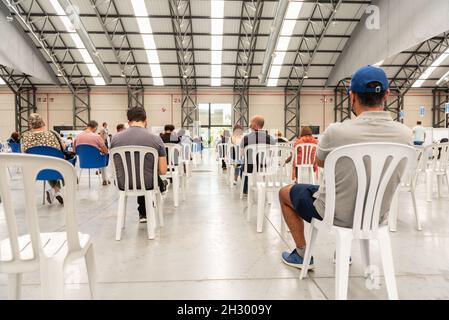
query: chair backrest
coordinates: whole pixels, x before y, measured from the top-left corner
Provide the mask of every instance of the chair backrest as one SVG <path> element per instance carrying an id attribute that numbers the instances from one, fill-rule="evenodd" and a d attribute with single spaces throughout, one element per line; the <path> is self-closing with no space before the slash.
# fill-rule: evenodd
<path id="1" fill-rule="evenodd" d="M 182 159 L 182 148 L 180 144 L 169 143 L 165 143 L 166 152 L 168 157 L 168 161 L 167 166 L 168 170 L 171 171 L 175 170 L 179 164 L 179 160 Z"/>
<path id="2" fill-rule="evenodd" d="M 50 157 L 53 157 L 63 159 L 65 158 L 64 155 L 61 150 L 58 149 L 53 147 L 47 146 L 34 146 L 34 147 L 27 148 L 26 153 L 30 154 L 39 155 Z M 37 175 L 36 180 L 42 181 L 43 180 L 60 180 L 63 178 L 62 177 L 59 172 L 52 170 L 43 170 Z"/>
<path id="3" fill-rule="evenodd" d="M 280 142 L 275 144 L 278 146 L 283 147 L 294 147 L 294 146 L 293 142 Z"/>
<path id="4" fill-rule="evenodd" d="M 278 144 L 280 145 L 275 145 L 271 147 L 272 151 L 273 163 L 274 166 L 280 166 L 284 165 L 287 159 L 291 158 L 290 164 L 292 164 L 293 160 L 293 155 L 295 151 L 295 149 L 294 148 L 287 145 L 282 145 Z"/>
<path id="5" fill-rule="evenodd" d="M 21 153 L 21 144 L 19 143 L 10 142 L 8 143 L 12 153 Z"/>
<path id="6" fill-rule="evenodd" d="M 190 142 L 183 143 L 181 144 L 182 150 L 181 157 L 182 155 L 182 161 L 185 162 L 189 162 L 191 158 L 192 150 L 192 142 L 188 141 Z"/>
<path id="7" fill-rule="evenodd" d="M 106 167 L 108 164 L 109 155 L 102 155 L 98 148 L 94 146 L 86 144 L 81 144 L 76 146 L 76 153 L 79 159 L 79 165 L 81 169 L 96 169 Z"/>
<path id="8" fill-rule="evenodd" d="M 449 143 L 440 143 L 436 144 L 433 144 L 425 147 L 423 151 L 423 159 L 424 163 L 421 165 L 426 169 L 430 169 L 436 172 L 444 172 L 447 170 L 449 163 Z"/>
<path id="9" fill-rule="evenodd" d="M 231 164 L 235 164 L 240 163 L 241 157 L 242 157 L 241 152 L 241 148 L 239 144 L 235 144 L 229 143 L 228 146 L 227 154 L 229 155 L 229 163 Z"/>
<path id="10" fill-rule="evenodd" d="M 316 144 L 308 143 L 303 143 L 305 144 L 300 144 L 296 145 L 295 150 L 296 160 L 296 164 L 297 166 L 302 165 L 313 165 L 315 162 L 317 145 Z"/>
<path id="11" fill-rule="evenodd" d="M 64 180 L 64 205 L 63 207 L 65 219 L 65 232 L 67 236 L 68 254 L 73 251 L 80 250 L 77 219 L 75 214 L 76 174 L 74 167 L 65 160 L 54 157 L 43 156 L 27 154 L 0 154 L 0 195 L 4 209 L 6 223 L 6 227 L 11 255 L 10 262 L 0 261 L 0 267 L 10 265 L 10 266 L 29 265 L 38 261 L 43 252 L 42 247 L 46 244 L 41 241 L 38 215 L 36 207 L 35 185 L 35 181 L 34 177 L 40 172 L 45 171 L 57 171 Z M 11 194 L 11 189 L 8 183 L 7 166 L 21 167 L 20 173 L 23 177 L 23 182 L 24 190 L 21 194 L 22 197 L 21 204 L 25 206 L 25 225 L 19 227 L 16 217 L 16 208 L 17 201 L 13 201 Z M 27 230 L 22 235 L 26 234 L 30 236 L 33 255 L 32 257 L 25 257 L 21 255 L 19 241 L 19 230 Z"/>
<path id="12" fill-rule="evenodd" d="M 228 144 L 226 143 L 218 143 L 216 147 L 216 150 L 218 155 L 218 159 L 221 160 L 225 160 L 227 158 Z"/>
<path id="13" fill-rule="evenodd" d="M 146 190 L 145 181 L 145 158 L 149 155 L 153 160 L 152 172 L 153 188 L 157 188 L 158 184 L 158 160 L 159 156 L 157 150 L 151 147 L 141 146 L 125 146 L 121 147 L 116 147 L 111 150 L 112 164 L 116 179 L 122 171 L 123 175 L 124 181 L 116 181 L 116 186 L 120 191 L 133 192 L 143 192 Z"/>
<path id="14" fill-rule="evenodd" d="M 252 172 L 261 175 L 265 175 L 272 174 L 274 169 L 272 161 L 273 161 L 273 146 L 266 144 L 254 144 L 248 145 L 244 148 L 244 172 L 247 172 L 247 166 L 252 164 Z"/>
<path id="15" fill-rule="evenodd" d="M 329 228 L 333 225 L 336 205 L 336 181 L 335 181 L 337 162 L 343 158 L 349 158 L 353 163 L 356 171 L 349 173 L 357 176 L 357 187 L 355 208 L 353 224 L 353 232 L 355 238 L 367 237 L 378 229 L 380 216 L 380 212 L 386 189 L 394 174 L 399 176 L 400 180 L 413 167 L 416 160 L 416 152 L 414 148 L 403 144 L 387 143 L 364 143 L 362 144 L 354 144 L 340 147 L 332 151 L 327 157 L 325 161 L 324 174 L 326 192 L 325 211 L 324 221 Z M 399 183 L 395 186 L 395 191 Z M 402 171 L 401 166 L 404 166 Z"/>

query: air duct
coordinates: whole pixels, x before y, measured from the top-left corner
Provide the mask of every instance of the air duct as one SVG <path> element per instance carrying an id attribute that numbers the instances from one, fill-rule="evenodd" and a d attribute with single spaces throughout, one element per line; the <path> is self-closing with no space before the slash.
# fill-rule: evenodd
<path id="1" fill-rule="evenodd" d="M 273 23 L 271 27 L 271 33 L 269 37 L 267 46 L 262 66 L 261 72 L 258 76 L 260 84 L 265 84 L 267 79 L 268 73 L 270 69 L 272 58 L 273 60 L 273 55 L 279 36 L 285 16 L 287 11 L 289 0 L 279 0 L 278 6 L 276 12 Z"/>

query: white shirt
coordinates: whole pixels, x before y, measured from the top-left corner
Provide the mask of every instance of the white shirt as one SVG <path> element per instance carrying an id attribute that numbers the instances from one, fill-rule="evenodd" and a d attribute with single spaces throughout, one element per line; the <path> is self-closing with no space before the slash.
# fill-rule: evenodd
<path id="1" fill-rule="evenodd" d="M 419 124 L 412 129 L 413 133 L 413 141 L 425 141 L 425 128 Z"/>

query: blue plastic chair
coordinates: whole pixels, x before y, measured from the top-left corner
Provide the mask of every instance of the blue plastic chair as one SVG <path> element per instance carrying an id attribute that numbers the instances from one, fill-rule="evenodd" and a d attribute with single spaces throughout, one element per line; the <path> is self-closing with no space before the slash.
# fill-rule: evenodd
<path id="1" fill-rule="evenodd" d="M 8 142 L 9 147 L 11 148 L 11 152 L 14 153 L 21 153 L 21 145 L 20 143 Z"/>
<path id="2" fill-rule="evenodd" d="M 90 169 L 99 169 L 107 167 L 109 159 L 109 155 L 105 155 L 101 154 L 99 150 L 95 146 L 84 144 L 76 145 L 76 152 L 79 159 L 80 175 L 79 173 L 78 184 L 81 177 L 81 173 L 83 169 L 88 169 L 89 177 L 89 189 L 91 184 L 90 181 Z"/>
<path id="3" fill-rule="evenodd" d="M 64 159 L 64 155 L 62 151 L 53 147 L 45 146 L 35 146 L 27 149 L 26 153 L 31 154 L 47 156 L 59 158 Z M 37 181 L 43 181 L 43 204 L 45 204 L 45 188 L 47 180 L 62 180 L 63 178 L 60 173 L 54 170 L 49 169 L 40 171 L 36 178 Z M 76 158 L 68 160 L 74 167 L 77 159 Z"/>

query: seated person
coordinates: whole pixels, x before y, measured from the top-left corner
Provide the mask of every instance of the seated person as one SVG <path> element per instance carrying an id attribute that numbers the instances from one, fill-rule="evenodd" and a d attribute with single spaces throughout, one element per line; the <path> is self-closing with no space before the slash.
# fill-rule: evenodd
<path id="1" fill-rule="evenodd" d="M 303 126 L 301 130 L 300 137 L 295 140 L 294 144 L 295 148 L 298 144 L 318 144 L 318 140 L 317 139 L 313 137 L 311 128 L 307 126 Z M 298 153 L 295 158 L 294 156 L 293 163 L 293 178 L 295 181 L 297 173 L 296 166 L 296 159 L 302 159 L 302 149 L 298 147 Z M 315 157 L 316 150 L 312 150 L 311 158 L 314 159 Z M 314 172 L 317 172 L 318 169 L 316 164 L 314 164 Z"/>
<path id="2" fill-rule="evenodd" d="M 352 78 L 349 90 L 351 104 L 356 118 L 331 125 L 325 132 L 317 147 L 317 165 L 323 168 L 327 156 L 334 149 L 348 144 L 378 142 L 396 143 L 412 145 L 412 132 L 408 127 L 392 119 L 389 111 L 383 111 L 384 103 L 390 93 L 388 88 L 389 82 L 383 69 L 372 66 L 365 66 L 356 71 Z M 322 220 L 325 212 L 325 200 L 326 192 L 323 181 L 321 186 L 305 184 L 296 184 L 284 187 L 280 190 L 279 195 L 283 215 L 297 247 L 291 252 L 282 252 L 283 262 L 292 267 L 302 268 L 306 245 L 304 234 L 304 220 L 310 223 L 312 218 Z M 357 186 L 356 177 L 353 173 L 355 169 L 351 160 L 343 158 L 336 168 L 336 203 L 334 225 L 341 227 L 352 228 Z M 399 181 L 391 181 L 387 188 L 381 210 L 380 223 L 386 221 L 393 193 Z M 310 262 L 310 267 L 313 268 L 313 256 Z"/>
<path id="3" fill-rule="evenodd" d="M 175 130 L 175 126 L 171 124 L 168 124 L 164 126 L 164 132 L 160 134 L 160 136 L 163 142 L 166 143 L 179 143 L 182 141 L 174 131 Z"/>
<path id="4" fill-rule="evenodd" d="M 246 146 L 256 144 L 262 144 L 275 145 L 275 140 L 267 133 L 269 131 L 263 130 L 264 122 L 264 116 L 257 115 L 250 119 L 250 128 L 252 131 L 248 134 L 244 135 L 240 144 L 242 154 Z M 243 168 L 249 173 L 253 172 L 253 164 L 248 163 L 247 165 L 243 164 Z M 247 195 L 248 191 L 248 180 L 246 176 L 244 180 L 243 194 Z"/>
<path id="5" fill-rule="evenodd" d="M 165 175 L 167 171 L 166 152 L 163 142 L 160 137 L 151 133 L 146 129 L 147 125 L 147 116 L 144 108 L 140 107 L 135 107 L 127 110 L 127 115 L 129 123 L 129 128 L 120 134 L 114 136 L 111 142 L 111 148 L 126 146 L 145 146 L 154 148 L 158 151 L 158 182 L 161 193 L 165 192 L 166 188 L 166 182 L 161 179 L 159 175 Z M 148 159 L 145 160 L 145 185 L 150 189 L 154 188 L 152 179 L 153 175 L 153 159 L 147 154 Z M 147 223 L 145 201 L 144 196 L 137 197 L 139 217 L 141 223 Z M 124 170 L 122 171 L 118 170 L 117 177 L 118 187 L 123 186 L 125 178 L 124 175 Z M 116 167 L 120 166 L 115 161 Z M 128 172 L 132 172 L 130 168 Z"/>
<path id="6" fill-rule="evenodd" d="M 287 143 L 288 141 L 288 139 L 284 137 L 283 138 L 282 132 L 278 130 L 275 135 L 276 137 L 276 143 Z"/>
<path id="7" fill-rule="evenodd" d="M 63 152 L 65 149 L 64 143 L 61 139 L 59 134 L 51 130 L 47 130 L 45 123 L 41 116 L 37 113 L 32 113 L 29 118 L 29 126 L 31 130 L 23 133 L 21 146 L 22 152 L 26 152 L 29 148 L 37 146 L 46 146 L 55 148 Z M 46 199 L 49 204 L 53 203 L 54 199 L 56 198 L 60 204 L 63 204 L 63 197 L 61 193 L 61 180 L 49 180 L 48 183 L 50 185 L 50 189 L 46 191 Z"/>
<path id="8" fill-rule="evenodd" d="M 105 143 L 105 139 L 96 133 L 98 127 L 98 123 L 94 120 L 89 121 L 85 130 L 81 132 L 75 137 L 74 143 L 74 148 L 76 153 L 76 147 L 80 145 L 90 145 L 96 147 L 103 155 L 108 154 L 108 149 Z M 111 184 L 107 177 L 106 171 L 106 167 L 102 168 L 101 172 L 103 183 L 103 185 Z"/>
<path id="9" fill-rule="evenodd" d="M 125 130 L 126 130 L 125 125 L 121 123 L 117 125 L 116 129 L 117 133 L 119 133 Z"/>

